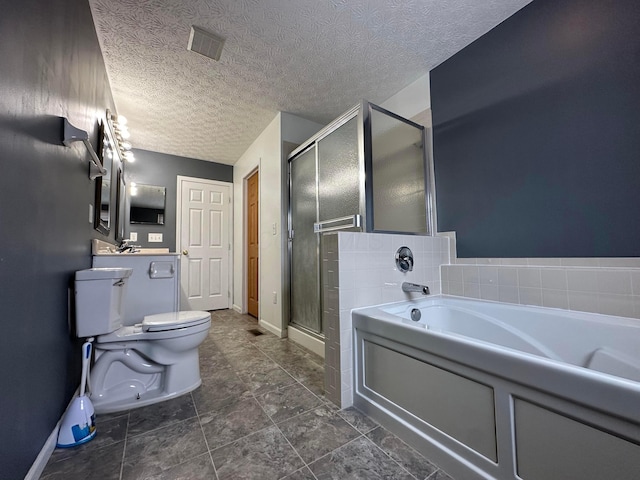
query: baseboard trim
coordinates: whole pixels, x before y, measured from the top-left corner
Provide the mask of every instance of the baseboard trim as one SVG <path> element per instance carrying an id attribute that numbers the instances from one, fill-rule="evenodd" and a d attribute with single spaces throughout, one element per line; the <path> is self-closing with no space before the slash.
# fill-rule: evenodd
<path id="1" fill-rule="evenodd" d="M 24 480 L 39 480 L 49 460 L 57 445 L 58 434 L 63 418 L 72 402 L 79 394 L 79 387 L 74 393 L 69 402 L 69 403 L 42 448 L 31 467 L 24 478 Z"/>
<path id="2" fill-rule="evenodd" d="M 325 357 L 325 343 L 321 340 L 308 334 L 303 331 L 289 325 L 288 330 L 288 336 L 290 340 L 310 350 L 323 358 Z"/>
<path id="3" fill-rule="evenodd" d="M 239 306 L 235 304 L 233 304 L 232 307 L 233 310 L 240 314 L 242 314 L 242 308 Z"/>
<path id="4" fill-rule="evenodd" d="M 260 319 L 258 323 L 262 327 L 275 335 L 279 338 L 283 338 L 287 335 L 283 335 L 283 330 L 269 323 L 262 319 Z"/>
<path id="5" fill-rule="evenodd" d="M 41 476 L 57 444 L 57 439 L 62 417 L 61 417 L 46 441 L 31 467 L 24 478 L 24 480 L 38 480 Z"/>

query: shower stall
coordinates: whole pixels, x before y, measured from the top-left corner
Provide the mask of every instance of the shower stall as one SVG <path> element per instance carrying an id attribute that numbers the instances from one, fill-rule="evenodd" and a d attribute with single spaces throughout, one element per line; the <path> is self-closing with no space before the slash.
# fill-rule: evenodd
<path id="1" fill-rule="evenodd" d="M 427 162 L 425 127 L 364 101 L 346 112 L 296 149 L 288 156 L 289 176 L 289 241 L 288 245 L 290 276 L 290 326 L 320 340 L 324 334 L 322 318 L 323 287 L 328 284 L 326 276 L 332 274 L 322 269 L 322 260 L 337 250 L 337 231 L 356 231 L 429 235 L 433 230 L 432 219 L 431 171 Z"/>

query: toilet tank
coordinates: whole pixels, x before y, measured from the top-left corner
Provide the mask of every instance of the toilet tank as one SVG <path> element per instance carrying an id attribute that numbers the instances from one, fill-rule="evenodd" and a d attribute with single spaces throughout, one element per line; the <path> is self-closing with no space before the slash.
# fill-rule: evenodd
<path id="1" fill-rule="evenodd" d="M 127 281 L 127 293 L 124 304 L 123 325 L 129 326 L 141 323 L 145 316 L 169 312 L 180 311 L 179 297 L 180 289 L 179 266 L 179 254 L 174 253 L 162 254 L 151 254 L 136 253 L 132 254 L 102 254 L 93 256 L 93 267 L 121 267 L 133 269 L 131 277 Z"/>
<path id="2" fill-rule="evenodd" d="M 123 325 L 123 305 L 126 292 L 126 282 L 133 271 L 129 268 L 92 268 L 85 270 L 77 271 L 75 275 L 76 335 L 81 338 L 95 336 L 113 332 Z"/>

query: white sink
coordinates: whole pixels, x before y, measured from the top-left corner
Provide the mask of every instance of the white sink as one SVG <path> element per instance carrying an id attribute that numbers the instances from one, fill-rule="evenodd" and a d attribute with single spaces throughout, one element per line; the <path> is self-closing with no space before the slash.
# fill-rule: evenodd
<path id="1" fill-rule="evenodd" d="M 136 248 L 134 252 L 128 251 L 121 253 L 117 251 L 117 245 L 112 244 L 98 239 L 92 239 L 92 255 L 147 255 L 170 254 L 169 248 Z"/>

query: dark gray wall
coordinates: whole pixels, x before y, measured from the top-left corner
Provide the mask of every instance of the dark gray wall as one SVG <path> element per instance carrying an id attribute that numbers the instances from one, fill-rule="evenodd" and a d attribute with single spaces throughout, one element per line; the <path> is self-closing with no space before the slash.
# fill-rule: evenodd
<path id="1" fill-rule="evenodd" d="M 100 237 L 89 222 L 88 209 L 94 198 L 94 182 L 89 180 L 86 149 L 80 146 L 68 148 L 61 145 L 61 116 L 67 116 L 73 124 L 90 132 L 91 142 L 97 143 L 97 117 L 113 104 L 102 56 L 96 36 L 88 2 L 84 0 L 26 0 L 19 3 L 2 1 L 0 5 L 0 228 L 0 410 L 0 478 L 19 479 L 24 477 L 66 407 L 79 383 L 81 347 L 69 332 L 67 291 L 75 270 L 91 267 L 90 239 Z"/>
<path id="2" fill-rule="evenodd" d="M 637 219 L 640 196 L 640 5 L 636 0 L 537 0 L 430 72 L 434 130 L 434 151 L 439 231 L 456 230 L 460 257 L 581 257 L 640 256 L 640 224 Z"/>
<path id="3" fill-rule="evenodd" d="M 233 167 L 228 165 L 138 149 L 133 149 L 136 159 L 134 163 L 125 163 L 125 177 L 128 187 L 132 181 L 139 184 L 156 185 L 166 187 L 166 198 L 165 225 L 128 224 L 128 219 L 125 228 L 125 239 L 133 231 L 138 233 L 138 239 L 135 244 L 145 247 L 168 247 L 171 251 L 175 251 L 176 241 L 176 211 L 177 175 L 228 182 L 233 183 Z M 148 233 L 163 233 L 163 243 L 151 243 L 147 241 Z M 136 133 L 132 132 L 132 140 Z"/>

